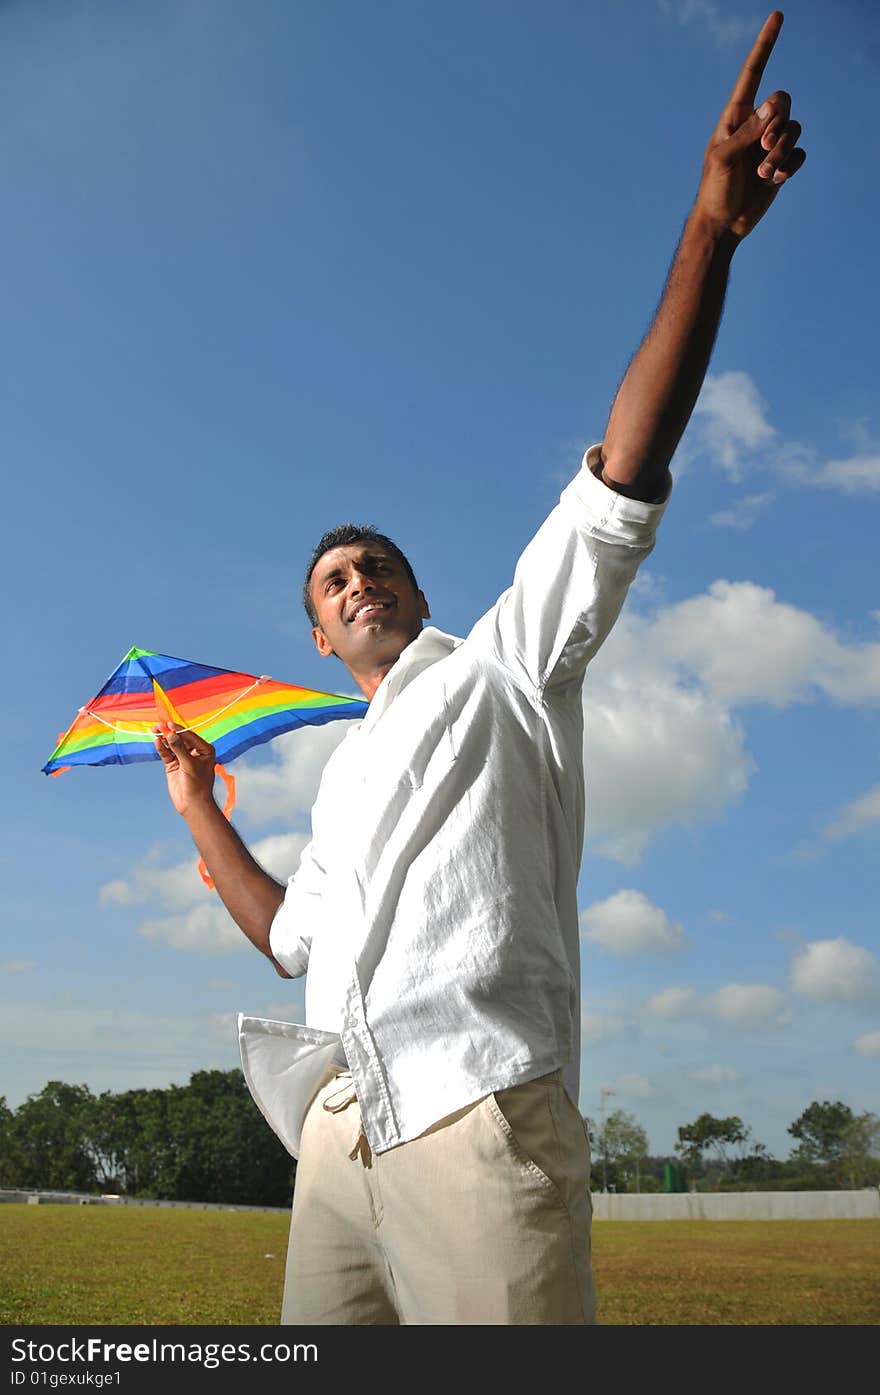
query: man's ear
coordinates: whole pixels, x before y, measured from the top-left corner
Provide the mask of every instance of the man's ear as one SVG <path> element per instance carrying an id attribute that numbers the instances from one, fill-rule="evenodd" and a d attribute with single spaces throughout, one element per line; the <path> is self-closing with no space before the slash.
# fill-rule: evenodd
<path id="1" fill-rule="evenodd" d="M 328 657 L 333 656 L 335 652 L 323 631 L 318 625 L 311 630 L 312 637 L 319 654 L 323 657 Z"/>
<path id="2" fill-rule="evenodd" d="M 423 592 L 419 589 L 418 593 L 420 608 L 420 614 L 423 619 L 430 619 L 430 612 L 427 600 Z"/>

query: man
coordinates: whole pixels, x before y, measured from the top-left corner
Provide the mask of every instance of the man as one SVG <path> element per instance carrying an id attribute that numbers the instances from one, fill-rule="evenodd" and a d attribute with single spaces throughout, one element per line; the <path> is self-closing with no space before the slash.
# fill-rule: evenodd
<path id="1" fill-rule="evenodd" d="M 521 558 L 511 587 L 462 642 L 424 625 L 429 607 L 406 558 L 390 540 L 370 529 L 344 528 L 322 538 L 309 566 L 304 594 L 317 650 L 340 658 L 371 705 L 363 724 L 350 730 L 327 764 L 312 815 L 313 838 L 285 890 L 255 863 L 213 800 L 213 749 L 168 723 L 156 733 L 171 793 L 233 918 L 284 977 L 307 972 L 306 1027 L 242 1019 L 243 1066 L 258 1103 L 298 1160 L 283 1318 L 296 1323 L 590 1323 L 596 1310 L 589 1265 L 588 1141 L 577 1109 L 579 984 L 576 886 L 583 834 L 581 686 L 587 663 L 610 631 L 640 562 L 648 555 L 671 488 L 668 467 L 703 380 L 720 318 L 732 255 L 805 159 L 787 93 L 778 91 L 754 112 L 758 84 L 783 20 L 776 11 L 765 21 L 707 149 L 702 178 L 653 325 L 621 383 L 605 434 Z"/>

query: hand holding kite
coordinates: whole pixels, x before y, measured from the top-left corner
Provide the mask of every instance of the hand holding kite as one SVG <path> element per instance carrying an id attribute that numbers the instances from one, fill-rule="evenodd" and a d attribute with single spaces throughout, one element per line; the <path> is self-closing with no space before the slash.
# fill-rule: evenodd
<path id="1" fill-rule="evenodd" d="M 188 731 L 167 719 L 152 728 L 156 736 L 155 747 L 164 764 L 169 793 L 175 810 L 184 817 L 194 801 L 212 799 L 216 768 L 216 754 L 214 748 L 194 731 Z"/>

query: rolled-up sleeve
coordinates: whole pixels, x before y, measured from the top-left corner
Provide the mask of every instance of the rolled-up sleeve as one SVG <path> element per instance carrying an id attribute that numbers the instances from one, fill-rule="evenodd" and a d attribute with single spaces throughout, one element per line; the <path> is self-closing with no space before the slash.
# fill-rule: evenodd
<path id="1" fill-rule="evenodd" d="M 285 896 L 274 917 L 270 929 L 269 940 L 272 956 L 295 978 L 307 972 L 313 936 L 320 921 L 321 899 L 324 887 L 325 875 L 312 840 L 303 851 L 297 872 L 289 878 Z"/>
<path id="2" fill-rule="evenodd" d="M 613 627 L 638 568 L 653 549 L 656 530 L 668 502 L 672 481 L 661 503 L 648 503 L 614 492 L 592 472 L 599 467 L 601 446 L 597 445 L 586 451 L 580 472 L 564 490 L 557 505 L 525 549 L 517 565 L 513 582 L 481 625 L 488 624 L 496 657 L 512 671 L 518 682 L 536 695 L 582 682 L 586 667 Z"/>

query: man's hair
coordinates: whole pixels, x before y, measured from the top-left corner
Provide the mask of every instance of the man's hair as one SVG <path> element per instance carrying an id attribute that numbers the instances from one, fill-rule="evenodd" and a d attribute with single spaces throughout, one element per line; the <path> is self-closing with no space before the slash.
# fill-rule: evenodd
<path id="1" fill-rule="evenodd" d="M 345 523 L 325 532 L 312 553 L 306 572 L 302 593 L 303 605 L 312 625 L 317 626 L 318 620 L 311 594 L 311 580 L 314 569 L 321 557 L 327 552 L 339 547 L 364 542 L 376 544 L 396 556 L 402 564 L 416 592 L 419 588 L 414 572 L 405 554 L 391 539 L 371 525 L 360 525 Z"/>

